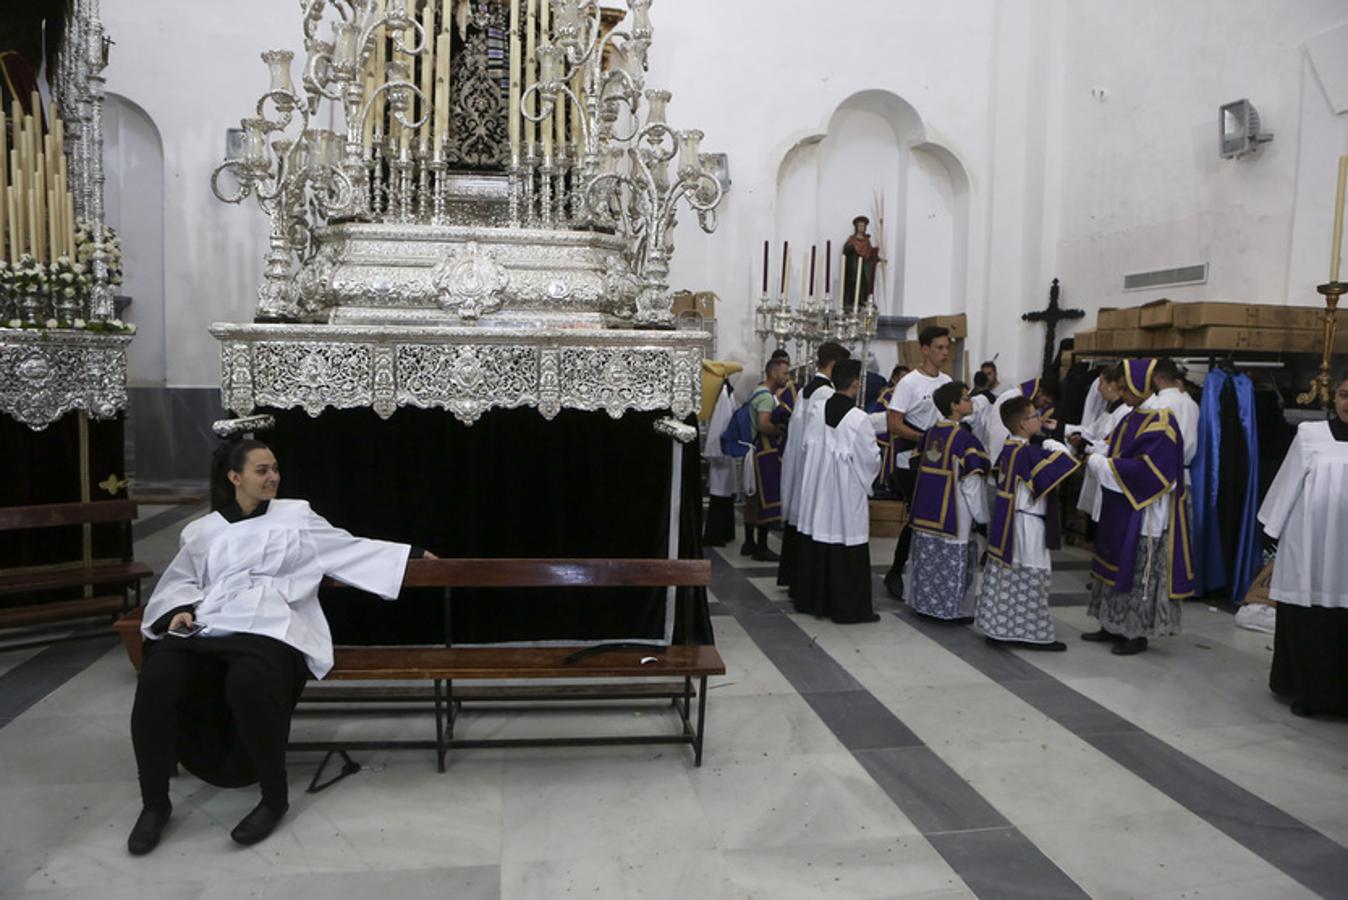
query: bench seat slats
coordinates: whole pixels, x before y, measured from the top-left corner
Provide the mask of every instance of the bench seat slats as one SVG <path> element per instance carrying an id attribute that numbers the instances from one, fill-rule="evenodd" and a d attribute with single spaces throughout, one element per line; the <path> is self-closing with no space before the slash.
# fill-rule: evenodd
<path id="1" fill-rule="evenodd" d="M 615 650 L 596 654 L 567 665 L 564 659 L 580 647 L 541 647 L 519 648 L 471 647 L 442 648 L 396 647 L 338 648 L 335 652 L 335 665 L 325 680 L 368 680 L 566 678 L 680 675 L 696 676 L 725 674 L 725 665 L 713 645 L 678 645 L 647 650 Z M 642 665 L 640 659 L 654 656 L 659 662 Z"/>
<path id="2" fill-rule="evenodd" d="M 78 502 L 24 506 L 0 507 L 0 531 L 85 524 L 94 524 L 134 520 L 137 515 L 137 502 L 128 500 L 107 500 L 86 503 Z"/>
<path id="3" fill-rule="evenodd" d="M 34 572 L 0 575 L 0 594 L 10 594 L 22 592 L 46 590 L 65 587 L 101 584 L 126 584 L 142 580 L 152 575 L 152 570 L 143 563 L 132 562 Z"/>
<path id="4" fill-rule="evenodd" d="M 711 583 L 711 569 L 709 560 L 493 558 L 476 559 L 409 560 L 403 582 L 405 587 L 467 587 L 482 588 L 505 587 L 706 587 Z M 324 584 L 336 585 L 340 583 L 329 579 Z"/>

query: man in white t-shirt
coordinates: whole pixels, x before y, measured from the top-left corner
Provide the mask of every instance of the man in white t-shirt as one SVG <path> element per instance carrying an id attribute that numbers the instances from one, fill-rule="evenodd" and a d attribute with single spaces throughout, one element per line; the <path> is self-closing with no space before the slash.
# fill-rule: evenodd
<path id="1" fill-rule="evenodd" d="M 950 357 L 949 329 L 932 325 L 918 334 L 923 360 L 920 366 L 903 377 L 893 391 L 887 413 L 888 428 L 895 447 L 896 460 L 894 477 L 898 492 L 905 502 L 910 502 L 915 471 L 910 469 L 913 453 L 924 432 L 941 418 L 932 400 L 934 391 L 952 379 L 941 370 Z M 894 599 L 902 600 L 902 575 L 911 543 L 911 531 L 905 523 L 896 546 L 893 564 L 883 580 Z"/>

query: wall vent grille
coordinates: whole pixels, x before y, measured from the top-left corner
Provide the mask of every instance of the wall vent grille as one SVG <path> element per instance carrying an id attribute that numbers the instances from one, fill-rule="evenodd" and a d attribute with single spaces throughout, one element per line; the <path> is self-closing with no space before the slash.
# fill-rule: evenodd
<path id="1" fill-rule="evenodd" d="M 1208 263 L 1124 275 L 1124 291 L 1151 290 L 1158 288 L 1206 283 L 1208 279 Z"/>

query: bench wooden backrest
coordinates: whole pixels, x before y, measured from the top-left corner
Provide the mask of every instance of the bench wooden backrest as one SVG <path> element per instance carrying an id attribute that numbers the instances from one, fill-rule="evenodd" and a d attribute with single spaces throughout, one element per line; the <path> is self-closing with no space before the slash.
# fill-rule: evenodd
<path id="1" fill-rule="evenodd" d="M 711 569 L 709 560 L 633 559 L 560 559 L 518 558 L 409 560 L 403 583 L 405 587 L 471 587 L 475 588 L 514 587 L 704 587 L 711 583 Z"/>
<path id="2" fill-rule="evenodd" d="M 137 517 L 137 502 L 129 500 L 110 500 L 85 503 L 78 502 L 23 506 L 0 507 L 0 531 L 115 522 L 131 522 Z"/>

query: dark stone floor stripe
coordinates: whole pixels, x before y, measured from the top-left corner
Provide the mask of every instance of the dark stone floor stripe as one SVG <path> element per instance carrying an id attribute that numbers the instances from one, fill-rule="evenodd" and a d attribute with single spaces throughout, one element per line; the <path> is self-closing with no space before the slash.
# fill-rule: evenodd
<path id="1" fill-rule="evenodd" d="M 134 522 L 132 528 L 134 541 L 140 541 L 181 521 L 203 514 L 207 508 L 199 503 L 195 505 L 178 505 Z"/>
<path id="2" fill-rule="evenodd" d="M 117 636 L 111 634 L 105 637 L 52 644 L 28 659 L 0 675 L 0 729 L 6 725 L 101 657 L 118 642 Z"/>
<path id="3" fill-rule="evenodd" d="M 991 646 L 970 628 L 948 626 L 922 619 L 905 608 L 890 604 L 893 614 L 1118 763 L 1302 885 L 1324 896 L 1343 896 L 1348 880 L 1348 848 L 1271 804 L 1060 681 L 1014 653 Z"/>
<path id="4" fill-rule="evenodd" d="M 806 629 L 788 617 L 786 609 L 752 585 L 749 570 L 736 569 L 714 552 L 712 593 L 887 795 L 980 898 L 1082 898 L 1088 895 L 889 710 L 816 643 Z"/>

